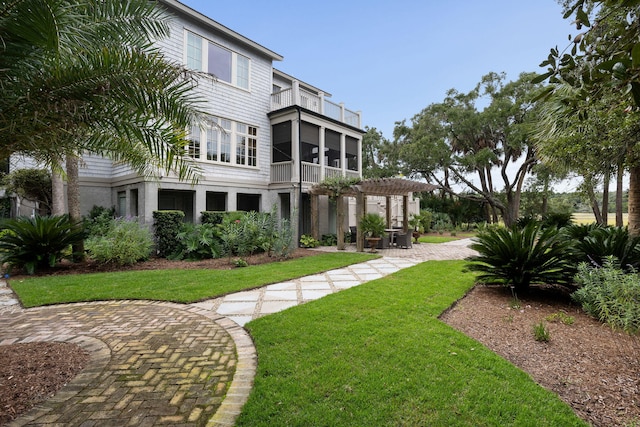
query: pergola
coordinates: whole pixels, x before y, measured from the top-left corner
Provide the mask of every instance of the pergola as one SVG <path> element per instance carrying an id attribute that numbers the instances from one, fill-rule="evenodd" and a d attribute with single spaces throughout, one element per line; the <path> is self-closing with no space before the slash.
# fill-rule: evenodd
<path id="1" fill-rule="evenodd" d="M 338 189 L 325 187 L 321 184 L 314 185 L 309 191 L 311 198 L 311 219 L 312 235 L 318 240 L 319 235 L 318 196 L 325 195 L 336 199 L 338 249 L 344 249 L 344 232 L 343 228 L 344 216 L 344 197 L 356 197 L 357 250 L 361 252 L 364 248 L 363 237 L 360 228 L 360 221 L 366 212 L 366 196 L 383 196 L 387 198 L 386 209 L 386 222 L 389 227 L 391 223 L 390 196 L 403 196 L 403 232 L 408 232 L 408 213 L 409 193 L 431 191 L 437 189 L 436 185 L 399 178 L 377 178 L 363 180 L 355 184 Z"/>

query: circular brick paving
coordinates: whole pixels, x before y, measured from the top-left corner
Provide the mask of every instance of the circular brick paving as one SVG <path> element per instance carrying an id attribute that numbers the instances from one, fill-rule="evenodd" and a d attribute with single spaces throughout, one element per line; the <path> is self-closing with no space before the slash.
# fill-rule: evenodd
<path id="1" fill-rule="evenodd" d="M 33 341 L 67 341 L 79 344 L 91 352 L 92 360 L 89 366 L 53 398 L 46 401 L 15 421 L 13 425 L 36 425 L 55 424 L 92 426 L 157 425 L 205 425 L 213 415 L 224 425 L 225 414 L 236 413 L 243 402 L 234 399 L 238 389 L 250 388 L 250 384 L 243 384 L 244 380 L 252 378 L 251 370 L 255 368 L 254 355 L 250 354 L 252 346 L 243 335 L 243 330 L 232 322 L 199 309 L 175 304 L 133 301 L 72 304 L 24 310 L 3 317 L 0 332 L 0 345 Z M 234 379 L 240 359 L 242 367 Z"/>

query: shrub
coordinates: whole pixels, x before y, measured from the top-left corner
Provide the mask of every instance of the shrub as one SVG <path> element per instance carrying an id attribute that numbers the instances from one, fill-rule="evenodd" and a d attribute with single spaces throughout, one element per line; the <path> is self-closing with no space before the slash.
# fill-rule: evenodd
<path id="1" fill-rule="evenodd" d="M 572 212 L 552 212 L 543 216 L 542 221 L 544 227 L 554 227 L 558 229 L 572 225 Z"/>
<path id="2" fill-rule="evenodd" d="M 567 229 L 570 234 L 578 234 L 587 230 L 587 235 L 580 238 L 575 241 L 575 263 L 586 262 L 602 265 L 607 258 L 613 256 L 617 261 L 620 267 L 628 271 L 635 269 L 636 271 L 640 266 L 640 237 L 631 237 L 626 227 L 597 226 L 585 229 Z"/>
<path id="3" fill-rule="evenodd" d="M 25 217 L 3 221 L 2 226 L 6 231 L 0 238 L 0 260 L 7 263 L 11 266 L 24 267 L 28 274 L 33 274 L 37 268 L 49 266 L 54 267 L 57 261 L 61 259 L 64 252 L 71 246 L 83 240 L 84 236 L 83 230 L 71 222 L 67 215 L 47 217 L 42 217 L 37 215 L 31 218 Z"/>
<path id="4" fill-rule="evenodd" d="M 274 255 L 280 258 L 287 258 L 295 248 L 293 236 L 294 235 L 292 226 L 289 220 L 283 218 L 280 221 L 279 227 L 279 231 L 273 243 L 273 251 Z"/>
<path id="5" fill-rule="evenodd" d="M 229 256 L 235 255 L 242 256 L 250 255 L 256 252 L 267 252 L 271 253 L 275 241 L 277 237 L 277 222 L 273 213 L 260 213 L 254 211 L 243 213 L 233 213 L 237 215 L 227 215 L 220 226 L 220 237 L 223 243 L 224 252 Z"/>
<path id="6" fill-rule="evenodd" d="M 220 211 L 202 211 L 201 214 L 201 222 L 204 224 L 214 224 L 212 225 L 222 224 L 223 220 L 225 216 L 226 212 Z"/>
<path id="7" fill-rule="evenodd" d="M 241 221 L 243 228 L 243 233 L 246 240 L 245 244 L 249 255 L 258 252 L 266 252 L 271 253 L 274 239 L 275 240 L 277 228 L 275 220 L 275 216 L 270 213 L 260 213 L 253 211 L 246 213 L 244 217 Z M 245 254 L 240 253 L 240 255 L 247 255 Z"/>
<path id="8" fill-rule="evenodd" d="M 321 238 L 320 242 L 322 246 L 333 246 L 337 245 L 337 238 L 336 234 L 323 234 Z"/>
<path id="9" fill-rule="evenodd" d="M 184 216 L 184 212 L 175 210 L 167 210 L 163 211 L 153 211 L 156 247 L 159 256 L 164 257 L 174 252 L 177 239 L 177 235 L 180 231 L 183 223 Z"/>
<path id="10" fill-rule="evenodd" d="M 96 236 L 92 237 L 87 240 L 85 245 L 92 258 L 101 263 L 114 263 L 118 265 L 131 265 L 139 261 L 148 259 L 151 253 L 153 246 L 153 239 L 150 231 L 144 226 L 135 221 L 130 221 L 120 218 L 113 220 L 111 226 L 104 235 Z"/>
<path id="11" fill-rule="evenodd" d="M 108 208 L 94 205 L 87 216 L 83 217 L 83 224 L 87 237 L 104 235 L 113 224 L 113 220 L 116 216 L 115 207 Z"/>
<path id="12" fill-rule="evenodd" d="M 305 234 L 300 237 L 300 243 L 302 247 L 307 248 L 314 248 L 320 246 L 320 242 L 310 235 Z"/>
<path id="13" fill-rule="evenodd" d="M 530 222 L 522 230 L 517 227 L 507 228 L 501 227 L 497 228 L 489 227 L 479 233 L 471 248 L 479 252 L 477 256 L 468 257 L 468 269 L 480 273 L 478 280 L 485 283 L 498 283 L 513 287 L 516 291 L 525 290 L 532 284 L 555 284 L 572 287 L 572 280 L 575 270 L 570 258 L 570 244 L 566 239 L 562 239 L 558 231 L 554 228 L 544 228 L 536 222 Z"/>
<path id="14" fill-rule="evenodd" d="M 176 259 L 200 260 L 219 257 L 222 253 L 222 243 L 219 234 L 219 229 L 215 225 L 207 223 L 196 225 L 187 223 L 182 225 L 182 229 L 177 235 L 176 247 L 170 257 Z"/>
<path id="15" fill-rule="evenodd" d="M 619 263 L 612 257 L 607 257 L 601 269 L 584 263 L 580 264 L 576 277 L 576 281 L 581 287 L 572 294 L 572 298 L 581 305 L 584 311 L 588 314 L 613 327 L 619 328 L 630 333 L 638 333 L 640 329 L 640 277 L 636 272 L 626 273 L 619 267 Z"/>

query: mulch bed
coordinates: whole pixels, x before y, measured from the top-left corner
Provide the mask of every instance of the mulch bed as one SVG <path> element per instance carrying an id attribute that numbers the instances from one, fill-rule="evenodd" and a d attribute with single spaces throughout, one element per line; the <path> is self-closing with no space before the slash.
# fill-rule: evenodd
<path id="1" fill-rule="evenodd" d="M 478 285 L 469 294 L 441 316 L 443 321 L 478 341 L 531 375 L 536 382 L 555 393 L 573 408 L 577 415 L 595 426 L 632 426 L 640 422 L 640 337 L 613 330 L 587 315 L 566 295 L 555 289 L 534 289 L 527 295 L 518 295 L 517 301 L 506 288 Z M 535 341 L 533 327 L 541 322 L 545 323 L 550 335 L 550 342 Z M 574 319 L 572 324 L 562 323 L 570 317 Z"/>
<path id="2" fill-rule="evenodd" d="M 39 403 L 51 397 L 78 374 L 86 365 L 90 358 L 89 354 L 76 344 L 57 342 L 34 342 L 29 343 L 6 345 L 0 346 L 0 421 L 0 425 L 7 423 Z"/>

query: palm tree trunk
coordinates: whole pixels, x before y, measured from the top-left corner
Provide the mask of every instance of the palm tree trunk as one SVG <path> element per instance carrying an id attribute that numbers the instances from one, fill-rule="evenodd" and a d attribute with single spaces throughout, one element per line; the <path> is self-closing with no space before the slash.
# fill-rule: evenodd
<path id="1" fill-rule="evenodd" d="M 629 234 L 633 236 L 640 236 L 640 166 L 631 166 L 629 171 L 630 175 L 629 180 L 628 221 Z"/>
<path id="2" fill-rule="evenodd" d="M 62 215 L 66 213 L 65 205 L 64 192 L 64 184 L 63 177 L 53 168 L 51 172 L 52 190 L 52 203 L 51 210 L 52 215 Z"/>
<path id="3" fill-rule="evenodd" d="M 69 154 L 66 158 L 67 180 L 67 195 L 70 221 L 78 226 L 82 226 L 82 220 L 80 208 L 79 189 L 79 159 L 75 156 Z M 76 263 L 84 259 L 84 241 L 82 240 L 72 247 L 73 259 Z"/>

